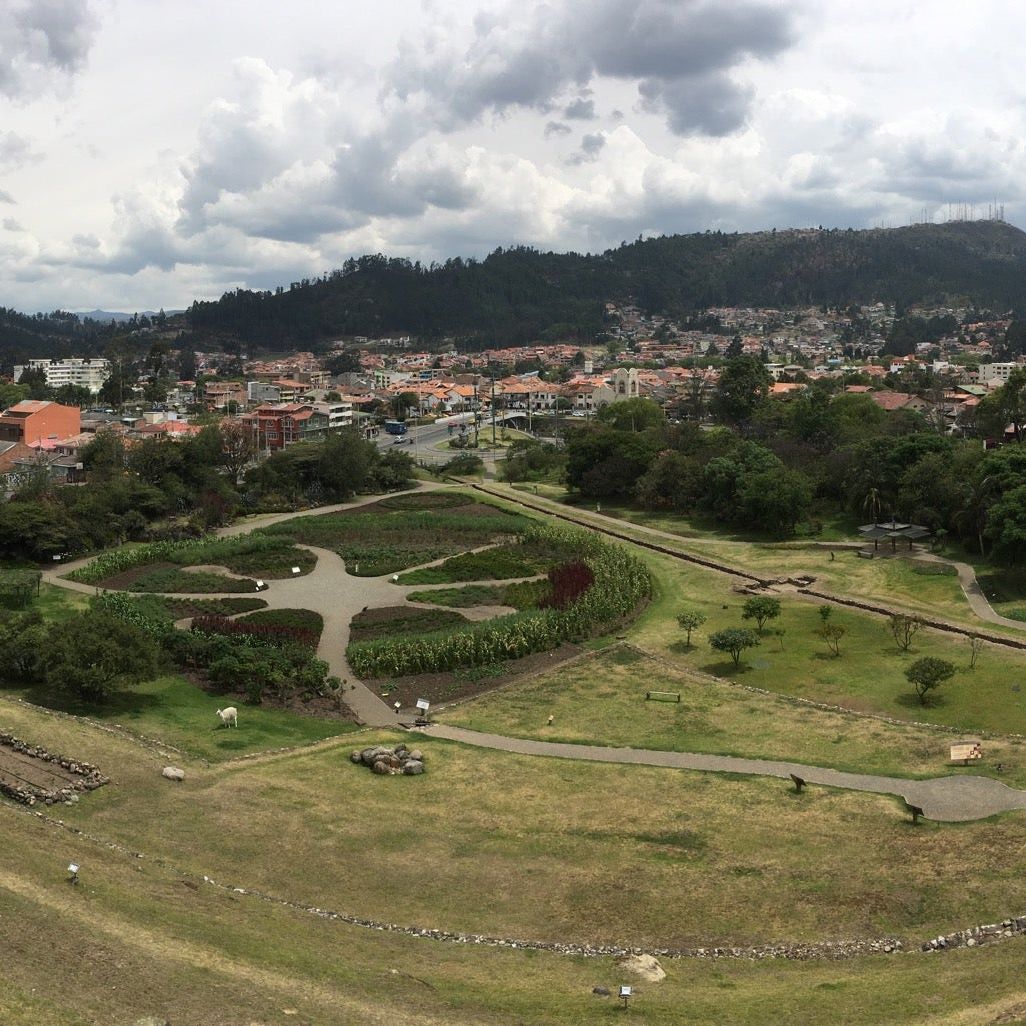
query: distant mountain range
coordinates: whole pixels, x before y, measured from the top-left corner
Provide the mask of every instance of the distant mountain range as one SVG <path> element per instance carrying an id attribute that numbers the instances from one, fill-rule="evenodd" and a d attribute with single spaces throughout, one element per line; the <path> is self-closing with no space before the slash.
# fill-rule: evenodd
<path id="1" fill-rule="evenodd" d="M 134 313 L 119 311 L 110 311 L 96 309 L 88 311 L 72 311 L 82 320 L 93 320 L 108 323 L 112 321 L 119 323 L 130 321 L 134 315 L 140 317 L 145 316 L 151 318 L 157 315 L 158 311 L 138 311 Z M 170 311 L 163 311 L 167 317 L 184 312 L 180 310 Z"/>
<path id="2" fill-rule="evenodd" d="M 175 319 L 198 349 L 238 343 L 249 349 L 313 348 L 343 336 L 415 335 L 429 341 L 454 336 L 466 349 L 543 340 L 592 339 L 606 327 L 605 303 L 633 302 L 647 312 L 682 317 L 711 306 L 787 307 L 878 302 L 964 305 L 1026 313 L 1026 233 L 1002 221 L 976 221 L 867 230 L 788 230 L 744 234 L 712 232 L 640 240 L 597 255 L 543 252 L 524 247 L 499 249 L 481 261 L 456 258 L 431 266 L 378 255 L 352 260 L 329 274 L 268 292 L 234 291 L 213 302 L 197 302 Z M 112 333 L 111 320 L 121 324 L 131 316 L 110 310 L 28 316 L 0 307 L 0 370 L 32 356 L 87 354 L 101 350 Z"/>

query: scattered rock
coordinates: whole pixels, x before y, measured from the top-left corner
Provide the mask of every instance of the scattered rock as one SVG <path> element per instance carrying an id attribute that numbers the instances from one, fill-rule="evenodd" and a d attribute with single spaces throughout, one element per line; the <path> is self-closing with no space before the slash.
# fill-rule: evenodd
<path id="1" fill-rule="evenodd" d="M 418 775 L 424 773 L 424 765 L 422 761 L 410 759 L 406 762 L 402 769 L 403 774 L 408 775 Z"/>
<path id="2" fill-rule="evenodd" d="M 185 772 L 180 768 L 173 766 L 165 766 L 162 771 L 162 776 L 167 779 L 177 781 L 181 781 L 185 779 Z"/>
<path id="3" fill-rule="evenodd" d="M 606 997 L 611 996 L 611 991 L 605 987 L 597 986 L 592 989 L 592 992 L 594 995 Z"/>
<path id="4" fill-rule="evenodd" d="M 666 973 L 654 956 L 646 954 L 630 954 L 617 960 L 618 965 L 625 970 L 634 974 L 649 982 L 659 982 L 665 978 Z"/>

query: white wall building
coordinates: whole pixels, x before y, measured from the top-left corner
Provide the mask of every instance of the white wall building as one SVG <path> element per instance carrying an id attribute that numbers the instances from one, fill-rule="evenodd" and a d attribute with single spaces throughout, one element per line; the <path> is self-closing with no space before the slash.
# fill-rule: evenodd
<path id="1" fill-rule="evenodd" d="M 1011 362 L 980 364 L 978 378 L 979 383 L 991 388 L 999 387 L 1007 381 L 1011 373 L 1021 365 Z"/>
<path id="2" fill-rule="evenodd" d="M 14 370 L 14 381 L 18 382 L 25 370 L 40 370 L 44 373 L 47 387 L 58 388 L 65 385 L 74 385 L 88 389 L 91 393 L 96 394 L 111 375 L 111 364 L 106 358 L 71 358 L 59 360 L 42 358 L 30 360 L 27 365 L 15 365 Z"/>

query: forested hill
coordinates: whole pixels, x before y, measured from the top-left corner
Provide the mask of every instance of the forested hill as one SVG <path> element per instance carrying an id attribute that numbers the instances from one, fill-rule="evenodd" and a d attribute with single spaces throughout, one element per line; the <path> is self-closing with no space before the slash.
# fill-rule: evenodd
<path id="1" fill-rule="evenodd" d="M 543 253 L 525 248 L 500 249 L 481 261 L 456 259 L 429 266 L 376 255 L 348 261 L 344 267 L 325 276 L 268 292 L 233 291 L 215 302 L 197 302 L 187 313 L 196 335 L 236 336 L 248 343 L 275 347 L 353 335 L 457 336 L 472 345 L 591 336 L 602 329 L 605 301 L 633 301 L 647 311 L 679 315 L 718 305 L 779 306 L 885 301 L 911 303 L 967 299 L 980 307 L 1026 310 L 1026 233 L 1003 222 L 979 221 L 868 230 L 795 230 L 742 234 L 708 233 L 662 237 L 623 245 L 600 255 Z"/>
<path id="2" fill-rule="evenodd" d="M 0 371 L 8 373 L 14 363 L 25 362 L 32 358 L 58 358 L 70 356 L 89 356 L 100 355 L 113 333 L 113 326 L 62 311 L 45 314 L 28 315 L 0 306 Z"/>

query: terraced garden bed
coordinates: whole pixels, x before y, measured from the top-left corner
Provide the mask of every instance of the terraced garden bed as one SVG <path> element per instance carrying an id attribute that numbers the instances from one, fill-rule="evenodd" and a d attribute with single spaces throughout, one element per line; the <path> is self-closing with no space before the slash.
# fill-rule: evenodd
<path id="1" fill-rule="evenodd" d="M 529 519 L 458 493 L 444 493 L 444 499 L 436 492 L 421 495 L 395 496 L 349 511 L 300 517 L 261 529 L 257 536 L 286 538 L 293 542 L 327 548 L 337 552 L 345 561 L 348 573 L 360 576 L 380 576 L 457 554 L 501 539 L 517 536 L 531 526 Z"/>
<path id="2" fill-rule="evenodd" d="M 367 641 L 402 634 L 406 635 L 432 632 L 442 629 L 469 626 L 469 621 L 462 614 L 449 610 L 420 610 L 402 606 L 370 609 L 353 617 L 350 626 L 350 639 L 354 641 Z"/>

